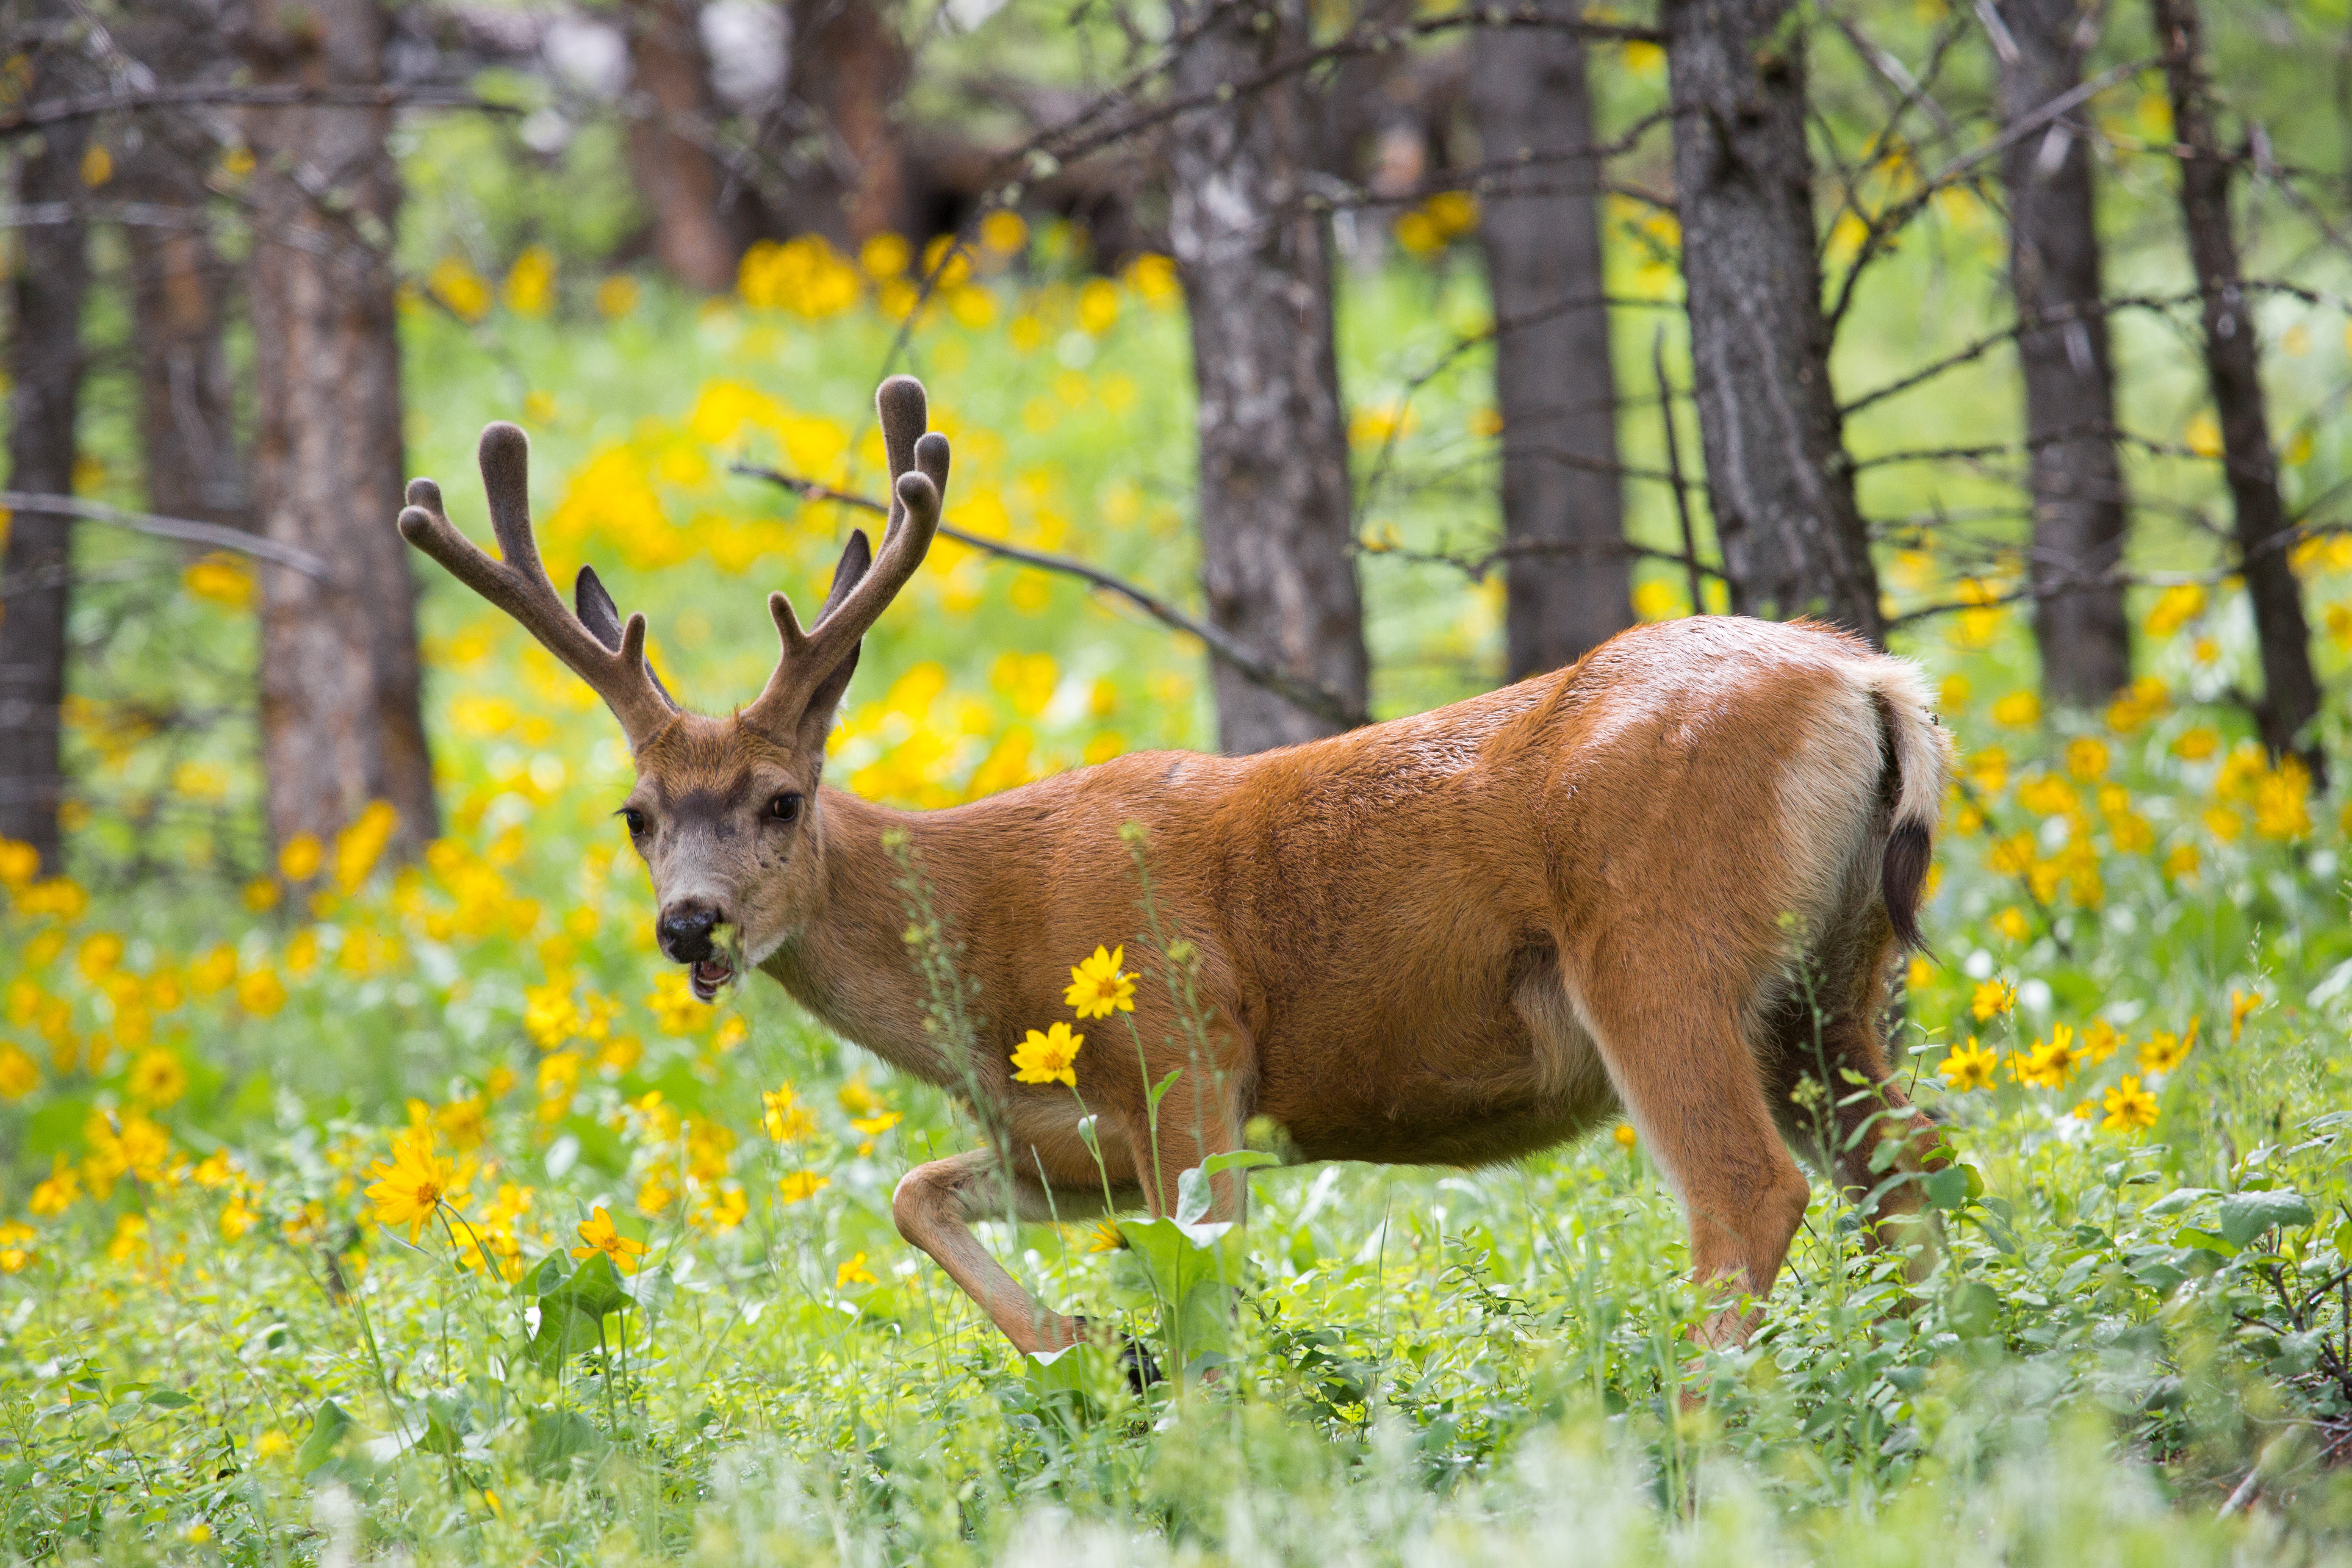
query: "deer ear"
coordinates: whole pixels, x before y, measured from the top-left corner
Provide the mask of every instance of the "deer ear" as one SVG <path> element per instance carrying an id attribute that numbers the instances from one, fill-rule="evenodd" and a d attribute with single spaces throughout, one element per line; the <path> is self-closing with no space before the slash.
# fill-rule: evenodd
<path id="1" fill-rule="evenodd" d="M 618 652 L 624 640 L 621 618 L 615 603 L 592 567 L 583 565 L 575 583 L 575 613 L 583 626 L 605 648 Z M 652 668 L 648 658 L 645 666 L 654 686 L 675 710 L 678 705 Z"/>
<path id="2" fill-rule="evenodd" d="M 863 530 L 854 530 L 835 567 L 827 595 L 816 619 L 820 625 L 847 596 L 866 574 L 872 564 L 872 554 L 867 538 Z"/>

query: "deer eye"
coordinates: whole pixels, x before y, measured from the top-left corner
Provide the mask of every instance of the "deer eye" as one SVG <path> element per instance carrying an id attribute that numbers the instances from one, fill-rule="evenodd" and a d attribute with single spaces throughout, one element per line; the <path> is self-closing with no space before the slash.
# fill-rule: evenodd
<path id="1" fill-rule="evenodd" d="M 803 796 L 796 792 L 786 792 L 774 797 L 770 804 L 769 815 L 772 819 L 788 824 L 797 821 L 803 809 Z"/>
<path id="2" fill-rule="evenodd" d="M 623 807 L 619 813 L 632 838 L 641 837 L 646 830 L 646 824 L 645 815 L 641 810 L 634 807 Z"/>

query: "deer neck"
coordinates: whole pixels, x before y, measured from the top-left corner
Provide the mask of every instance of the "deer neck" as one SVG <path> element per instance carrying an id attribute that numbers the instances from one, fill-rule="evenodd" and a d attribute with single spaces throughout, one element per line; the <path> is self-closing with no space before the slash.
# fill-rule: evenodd
<path id="1" fill-rule="evenodd" d="M 918 856 L 924 854 L 929 839 L 922 813 L 897 812 L 830 787 L 819 789 L 816 818 L 823 835 L 824 872 L 818 899 L 792 934 L 760 965 L 802 1005 L 840 1035 L 897 1067 L 937 1084 L 961 1088 L 957 1073 L 924 1026 L 931 996 L 905 939 L 910 917 L 899 858 L 885 837 L 899 832 Z M 949 907 L 947 888 L 962 879 L 925 878 L 935 910 L 952 929 L 961 925 L 961 909 Z"/>

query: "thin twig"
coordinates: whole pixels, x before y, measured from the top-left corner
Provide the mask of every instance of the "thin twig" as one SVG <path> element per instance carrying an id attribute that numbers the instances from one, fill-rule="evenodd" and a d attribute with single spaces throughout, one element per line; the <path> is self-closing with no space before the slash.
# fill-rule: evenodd
<path id="1" fill-rule="evenodd" d="M 120 527 L 162 538 L 207 544 L 286 566 L 323 581 L 334 582 L 336 575 L 331 563 L 310 552 L 253 532 L 215 523 L 128 510 L 65 495 L 0 490 L 0 506 L 15 510 L 66 515 Z"/>
<path id="2" fill-rule="evenodd" d="M 1685 554 L 1692 613 L 1704 613 L 1703 584 L 1687 490 L 1683 479 L 1675 416 L 1664 363 L 1664 331 L 1661 326 L 1653 336 L 1653 367 L 1657 384 L 1667 461 Z"/>

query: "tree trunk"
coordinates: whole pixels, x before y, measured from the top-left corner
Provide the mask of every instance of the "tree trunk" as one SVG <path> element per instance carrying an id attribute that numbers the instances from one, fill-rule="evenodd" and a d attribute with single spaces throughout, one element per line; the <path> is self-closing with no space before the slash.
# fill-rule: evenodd
<path id="1" fill-rule="evenodd" d="M 1171 245 L 1188 299 L 1198 397 L 1199 507 L 1204 589 L 1210 618 L 1277 665 L 1361 704 L 1368 687 L 1368 663 L 1354 563 L 1348 452 L 1333 344 L 1331 261 L 1326 223 L 1301 202 L 1313 153 L 1302 91 L 1295 79 L 1175 121 L 1168 133 Z M 1170 90 L 1180 99 L 1255 75 L 1307 38 L 1304 0 L 1276 0 L 1265 14 L 1275 25 L 1254 28 L 1252 10 L 1194 0 L 1178 24 L 1201 29 L 1176 63 Z M 1214 677 L 1222 749 L 1246 753 L 1329 734 L 1335 728 L 1217 665 Z"/>
<path id="2" fill-rule="evenodd" d="M 906 172 L 894 116 L 909 69 L 906 48 L 895 26 L 875 0 L 792 0 L 786 102 L 799 205 L 787 216 L 796 228 L 812 230 L 852 248 L 881 233 L 910 227 Z"/>
<path id="3" fill-rule="evenodd" d="M 37 149 L 20 164 L 19 212 L 56 221 L 30 221 L 17 230 L 22 255 L 10 286 L 14 316 L 6 363 L 12 384 L 8 488 L 33 493 L 69 494 L 77 453 L 76 422 L 84 363 L 80 318 L 89 279 L 80 174 L 88 121 L 76 120 L 44 127 Z M 65 687 L 73 522 L 64 514 L 18 510 L 9 521 L 0 570 L 0 836 L 34 846 L 47 875 L 61 870 L 58 810 L 65 791 L 60 759 L 60 707 Z M 50 5 L 34 11 L 35 23 L 53 37 L 35 57 L 33 93 L 53 98 L 102 84 L 84 78 L 56 37 L 68 27 L 67 7 Z"/>
<path id="4" fill-rule="evenodd" d="M 2233 506 L 2235 535 L 2261 653 L 2265 691 L 2252 706 L 2266 744 L 2274 756 L 2297 755 L 2309 766 L 2315 784 L 2325 788 L 2325 763 L 2307 727 L 2320 710 L 2320 693 L 2310 659 L 2307 621 L 2286 548 L 2295 533 L 2279 491 L 2254 321 L 2245 298 L 2229 204 L 2231 162 L 2221 147 L 2202 63 L 2199 11 L 2193 0 L 2150 0 L 2172 103 L 2175 141 L 2182 150 L 2179 201 L 2200 293 L 2208 376 L 2221 427 L 2226 479 Z"/>
<path id="5" fill-rule="evenodd" d="M 2087 121 L 2078 111 L 2012 143 L 2002 156 L 2011 221 L 2011 283 L 2019 321 L 2033 508 L 2032 583 L 2037 592 L 2035 623 L 2044 696 L 2055 706 L 2102 703 L 2130 681 L 2130 637 L 2122 584 L 2052 592 L 2067 582 L 2109 575 L 2121 564 L 2126 525 L 2126 491 L 2115 438 L 2115 403 Z M 2083 58 L 2095 39 L 2098 14 L 2072 0 L 2000 0 L 1995 16 L 2001 116 L 2012 124 L 2079 85 Z"/>
<path id="6" fill-rule="evenodd" d="M 1878 587 L 1828 372 L 1830 335 L 1821 307 L 1807 141 L 1804 40 L 1792 0 L 1666 0 L 1660 17 L 1669 36 L 1669 89 L 1675 108 L 1674 160 L 1697 407 L 1711 502 L 1733 609 L 1748 615 L 1822 616 L 1875 642 L 1883 638 Z"/>
<path id="7" fill-rule="evenodd" d="M 655 214 L 655 249 L 659 263 L 676 280 L 704 292 L 721 292 L 734 286 L 736 250 L 719 212 L 722 179 L 716 159 L 686 129 L 712 123 L 716 105 L 697 22 L 698 0 L 628 0 L 625 8 L 634 93 L 641 99 L 630 125 L 630 151 L 638 191 Z"/>
<path id="8" fill-rule="evenodd" d="M 1597 159 L 1549 162 L 1501 178 L 1482 193 L 1481 230 L 1496 325 L 1496 388 L 1503 426 L 1502 507 L 1508 559 L 1506 608 L 1507 674 L 1513 680 L 1561 667 L 1631 624 L 1629 557 L 1625 554 L 1617 462 L 1616 397 L 1600 244 Z M 1592 143 L 1583 43 L 1570 32 L 1496 28 L 1478 31 L 1472 45 L 1470 97 L 1484 163 L 1568 153 Z M 1573 17 L 1575 6 L 1551 0 L 1550 8 Z"/>
<path id="9" fill-rule="evenodd" d="M 386 800 L 401 813 L 403 840 L 412 847 L 437 830 L 430 764 L 420 713 L 413 583 L 406 552 L 392 522 L 404 484 L 399 359 L 391 256 L 400 192 L 385 141 L 391 116 L 383 109 L 320 106 L 250 112 L 247 132 L 257 159 L 249 293 L 256 358 L 255 510 L 261 532 L 335 563 L 331 583 L 286 567 L 264 566 L 262 725 L 272 837 L 281 846 L 299 834 L 329 836 L 374 799 Z M 372 0 L 283 0 L 253 36 L 257 79 L 266 83 L 371 86 L 382 81 L 385 16 Z"/>
<path id="10" fill-rule="evenodd" d="M 199 121 L 177 115 L 153 114 L 142 118 L 140 141 L 124 159 L 116 184 L 130 212 L 121 228 L 129 261 L 141 437 L 148 507 L 152 511 L 244 527 L 251 522 L 236 425 L 236 391 L 225 348 L 225 333 L 236 280 L 236 265 L 222 255 L 205 219 L 212 198 L 204 181 L 217 145 Z M 214 15 L 189 0 L 147 0 L 137 20 L 117 33 L 126 53 L 156 71 L 162 86 L 230 81 L 237 67 Z"/>
<path id="11" fill-rule="evenodd" d="M 131 275 L 136 362 L 140 382 L 140 419 L 148 508 L 159 513 L 249 527 L 250 521 L 235 426 L 235 394 L 224 347 L 230 266 L 203 230 L 126 223 L 124 232 Z M 200 215 L 202 208 L 181 200 L 171 205 Z M 154 191 L 144 199 L 170 199 L 165 192 Z"/>

